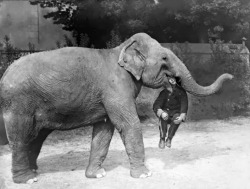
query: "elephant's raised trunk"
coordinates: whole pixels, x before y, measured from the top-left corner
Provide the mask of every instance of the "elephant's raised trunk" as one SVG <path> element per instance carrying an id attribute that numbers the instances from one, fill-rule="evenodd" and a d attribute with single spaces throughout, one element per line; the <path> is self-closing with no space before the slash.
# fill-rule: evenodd
<path id="1" fill-rule="evenodd" d="M 221 88 L 224 81 L 232 79 L 234 77 L 230 74 L 226 74 L 228 73 L 224 74 L 223 74 L 219 77 L 217 79 L 214 83 L 209 86 L 205 86 L 205 87 L 198 85 L 194 80 L 190 74 L 186 77 L 185 78 L 181 77 L 182 81 L 182 87 L 188 92 L 196 96 L 207 96 L 215 93 Z"/>
<path id="2" fill-rule="evenodd" d="M 223 74 L 219 77 L 218 77 L 216 81 L 209 86 L 201 86 L 198 84 L 196 82 L 191 75 L 189 71 L 184 64 L 180 61 L 179 62 L 179 68 L 177 72 L 179 77 L 181 78 L 181 84 L 184 89 L 188 92 L 196 96 L 207 96 L 216 93 L 222 86 L 223 82 L 227 80 L 230 80 L 234 77 L 230 74 L 226 74 L 228 73 Z"/>

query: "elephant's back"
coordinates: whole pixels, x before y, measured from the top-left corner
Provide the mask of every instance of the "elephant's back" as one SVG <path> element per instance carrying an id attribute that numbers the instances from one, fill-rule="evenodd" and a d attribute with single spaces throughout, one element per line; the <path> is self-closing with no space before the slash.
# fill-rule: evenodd
<path id="1" fill-rule="evenodd" d="M 40 74 L 52 69 L 57 69 L 59 68 L 58 64 L 60 64 L 61 69 L 64 69 L 64 67 L 70 69 L 71 65 L 72 66 L 77 63 L 74 61 L 70 61 L 70 57 L 72 57 L 77 54 L 80 54 L 80 48 L 64 48 L 60 49 L 54 50 L 49 51 L 39 52 L 24 56 L 13 62 L 8 68 L 3 75 L 1 79 L 1 87 L 5 86 L 5 87 L 9 86 L 10 87 L 11 85 L 11 88 L 19 86 L 24 83 L 27 83 L 30 78 L 38 76 Z"/>
<path id="2" fill-rule="evenodd" d="M 82 89 L 93 90 L 92 88 L 96 88 L 96 72 L 100 69 L 95 65 L 99 63 L 97 61 L 93 63 L 93 54 L 98 52 L 96 50 L 92 49 L 73 47 L 64 48 L 55 50 L 36 53 L 25 56 L 17 60 L 7 69 L 2 78 L 0 84 L 1 92 L 1 96 L 7 96 L 9 97 L 23 93 L 35 91 L 46 96 L 50 96 L 51 98 L 55 98 L 64 100 L 65 96 L 70 99 L 75 99 L 80 94 Z M 96 69 L 92 69 L 94 65 Z M 73 90 L 75 93 L 71 94 Z"/>

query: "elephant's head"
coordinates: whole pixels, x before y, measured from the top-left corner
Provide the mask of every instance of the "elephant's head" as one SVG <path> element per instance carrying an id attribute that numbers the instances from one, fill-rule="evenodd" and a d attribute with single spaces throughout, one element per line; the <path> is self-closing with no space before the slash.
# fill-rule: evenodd
<path id="1" fill-rule="evenodd" d="M 214 93 L 220 89 L 224 81 L 228 79 L 232 79 L 234 77 L 230 74 L 224 74 L 219 77 L 214 83 L 209 86 L 204 87 L 197 84 L 186 67 L 178 57 L 170 50 L 161 46 L 156 40 L 152 39 L 149 35 L 143 33 L 139 33 L 134 35 L 129 39 L 119 46 L 120 54 L 118 63 L 121 66 L 133 75 L 137 80 L 141 80 L 143 84 L 151 88 L 158 88 L 168 84 L 168 77 L 176 77 L 180 79 L 183 88 L 188 92 L 195 95 L 200 96 L 206 96 Z"/>

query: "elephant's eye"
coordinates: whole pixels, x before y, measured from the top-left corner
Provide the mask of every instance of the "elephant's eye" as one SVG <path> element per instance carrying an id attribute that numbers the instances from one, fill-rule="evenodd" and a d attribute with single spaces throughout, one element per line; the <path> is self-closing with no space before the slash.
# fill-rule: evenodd
<path id="1" fill-rule="evenodd" d="M 169 60 L 168 59 L 165 55 L 162 59 L 165 61 Z"/>

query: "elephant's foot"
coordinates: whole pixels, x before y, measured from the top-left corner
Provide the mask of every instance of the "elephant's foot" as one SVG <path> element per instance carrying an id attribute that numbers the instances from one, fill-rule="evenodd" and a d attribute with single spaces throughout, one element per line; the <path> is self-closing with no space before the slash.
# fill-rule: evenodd
<path id="1" fill-rule="evenodd" d="M 31 170 L 30 169 L 26 171 L 22 171 L 22 172 L 20 171 L 16 173 L 13 173 L 13 181 L 16 183 L 22 183 L 33 184 L 31 183 L 36 182 L 39 180 L 36 177 L 37 174 Z"/>
<path id="2" fill-rule="evenodd" d="M 31 170 L 32 170 L 35 174 L 38 168 L 37 163 L 36 165 L 36 161 L 35 163 L 30 163 L 30 167 L 29 165 L 30 169 Z"/>
<path id="3" fill-rule="evenodd" d="M 36 178 L 30 179 L 26 182 L 27 184 L 31 184 L 38 181 L 39 180 L 35 177 Z"/>
<path id="4" fill-rule="evenodd" d="M 130 173 L 130 175 L 134 178 L 143 178 L 150 177 L 152 175 L 151 171 L 150 171 L 144 166 L 137 168 L 131 168 Z"/>
<path id="5" fill-rule="evenodd" d="M 100 167 L 101 168 L 95 169 L 87 168 L 86 172 L 85 173 L 86 177 L 89 178 L 101 178 L 106 176 L 106 172 L 105 169 Z"/>
<path id="6" fill-rule="evenodd" d="M 30 170 L 36 174 L 37 172 L 38 167 L 37 164 L 37 159 L 36 161 L 37 157 L 36 155 L 36 157 L 29 154 L 29 166 Z"/>

